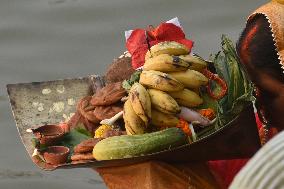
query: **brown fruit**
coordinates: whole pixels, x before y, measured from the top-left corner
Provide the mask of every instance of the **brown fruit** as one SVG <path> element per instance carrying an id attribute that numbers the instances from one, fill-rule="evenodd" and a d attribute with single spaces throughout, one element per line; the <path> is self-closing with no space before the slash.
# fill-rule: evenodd
<path id="1" fill-rule="evenodd" d="M 71 156 L 71 160 L 74 161 L 89 160 L 94 160 L 94 158 L 92 154 L 93 153 L 77 153 L 79 154 L 74 154 Z"/>
<path id="2" fill-rule="evenodd" d="M 100 121 L 93 113 L 94 109 L 95 111 L 95 106 L 91 104 L 90 105 L 90 100 L 93 98 L 90 96 L 86 96 L 88 97 L 85 97 L 78 102 L 77 107 L 78 112 L 85 118 L 90 121 L 94 123 L 99 123 Z"/>
<path id="3" fill-rule="evenodd" d="M 101 140 L 103 139 L 101 138 L 92 138 L 85 140 L 80 143 L 74 147 L 74 152 L 77 153 L 81 153 L 92 152 L 94 146 Z"/>
<path id="4" fill-rule="evenodd" d="M 116 59 L 114 59 L 112 63 L 108 68 L 105 75 L 106 81 L 106 83 L 110 83 L 119 82 L 130 78 L 131 74 L 135 72 L 136 71 L 132 68 L 131 61 L 131 57 L 130 57 L 126 55 L 122 55 L 122 56 Z"/>
<path id="5" fill-rule="evenodd" d="M 122 97 L 126 96 L 126 92 L 125 89 L 122 88 L 122 83 L 120 82 L 116 82 L 118 83 L 112 83 L 107 85 L 98 91 L 92 98 L 90 102 L 92 105 L 97 106 L 107 106 L 115 103 L 121 100 Z"/>
<path id="6" fill-rule="evenodd" d="M 97 106 L 94 111 L 93 113 L 95 117 L 96 117 L 100 120 L 108 119 L 112 117 L 123 110 L 122 106 L 118 105 L 113 105 L 109 106 Z"/>

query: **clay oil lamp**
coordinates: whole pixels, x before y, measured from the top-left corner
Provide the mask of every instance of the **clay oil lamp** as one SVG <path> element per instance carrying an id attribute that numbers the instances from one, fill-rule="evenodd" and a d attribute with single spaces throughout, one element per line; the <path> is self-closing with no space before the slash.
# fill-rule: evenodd
<path id="1" fill-rule="evenodd" d="M 70 152 L 69 148 L 64 146 L 49 146 L 42 152 L 44 160 L 46 161 L 46 163 L 54 165 L 63 164 L 67 162 L 68 158 L 68 156 Z"/>
<path id="2" fill-rule="evenodd" d="M 64 133 L 64 131 L 60 126 L 54 125 L 44 125 L 36 129 L 33 129 L 32 131 L 37 139 L 39 140 L 40 144 L 42 144 L 48 146 L 54 145 L 60 141 L 63 137 Z"/>

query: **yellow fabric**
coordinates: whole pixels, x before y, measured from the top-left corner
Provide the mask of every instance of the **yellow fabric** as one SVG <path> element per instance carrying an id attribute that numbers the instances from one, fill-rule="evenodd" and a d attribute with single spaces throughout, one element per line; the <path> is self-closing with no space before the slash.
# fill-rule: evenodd
<path id="1" fill-rule="evenodd" d="M 104 180 L 106 184 L 109 189 L 215 189 L 219 188 L 217 184 L 205 163 L 177 164 L 174 165 L 161 162 L 153 161 L 148 162 L 140 163 L 137 164 L 118 167 L 100 168 L 96 169 Z"/>
<path id="2" fill-rule="evenodd" d="M 273 34 L 273 36 L 281 64 L 281 65 L 284 70 L 284 0 L 274 0 L 262 6 L 256 10 L 249 16 L 248 20 L 253 18 L 256 14 L 261 14 L 265 15 L 268 20 L 269 21 L 271 30 Z"/>
<path id="3" fill-rule="evenodd" d="M 284 0 L 271 0 L 277 2 L 281 4 L 284 4 Z"/>

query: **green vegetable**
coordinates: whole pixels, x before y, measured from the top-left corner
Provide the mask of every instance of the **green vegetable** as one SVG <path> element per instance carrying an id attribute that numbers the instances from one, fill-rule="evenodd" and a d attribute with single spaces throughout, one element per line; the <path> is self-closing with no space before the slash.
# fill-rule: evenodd
<path id="1" fill-rule="evenodd" d="M 129 91 L 131 87 L 134 83 L 139 82 L 140 76 L 140 75 L 142 71 L 138 70 L 140 71 L 135 71 L 131 76 L 129 80 L 124 80 L 122 84 L 122 86 L 125 90 Z"/>
<path id="2" fill-rule="evenodd" d="M 103 160 L 120 159 L 127 158 L 144 155 L 168 149 L 182 145 L 187 143 L 187 136 L 183 132 L 183 131 L 177 128 L 171 128 L 160 131 L 151 133 L 137 135 L 124 135 L 107 138 L 97 143 L 93 151 L 93 156 L 98 160 Z"/>
<path id="3" fill-rule="evenodd" d="M 241 113 L 241 112 L 248 103 L 254 100 L 252 93 L 253 89 L 251 82 L 248 80 L 244 71 L 242 68 L 237 55 L 235 47 L 233 43 L 229 38 L 222 34 L 221 40 L 222 48 L 222 52 L 217 53 L 213 61 L 217 72 L 219 76 L 225 80 L 228 86 L 228 91 L 225 97 L 218 101 L 217 109 L 218 123 L 218 127 L 223 126 L 230 121 L 235 117 Z"/>

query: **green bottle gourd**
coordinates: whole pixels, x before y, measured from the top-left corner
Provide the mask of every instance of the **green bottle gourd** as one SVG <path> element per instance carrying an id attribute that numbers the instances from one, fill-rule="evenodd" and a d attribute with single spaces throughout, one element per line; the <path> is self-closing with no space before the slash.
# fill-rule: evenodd
<path id="1" fill-rule="evenodd" d="M 160 131 L 156 132 L 137 135 L 128 135 L 116 136 L 108 138 L 102 140 L 96 144 L 93 150 L 93 155 L 96 160 L 107 160 L 128 158 L 138 156 L 140 156 L 153 153 L 180 146 L 187 143 L 187 136 L 183 132 L 183 131 L 178 128 L 170 128 Z"/>

